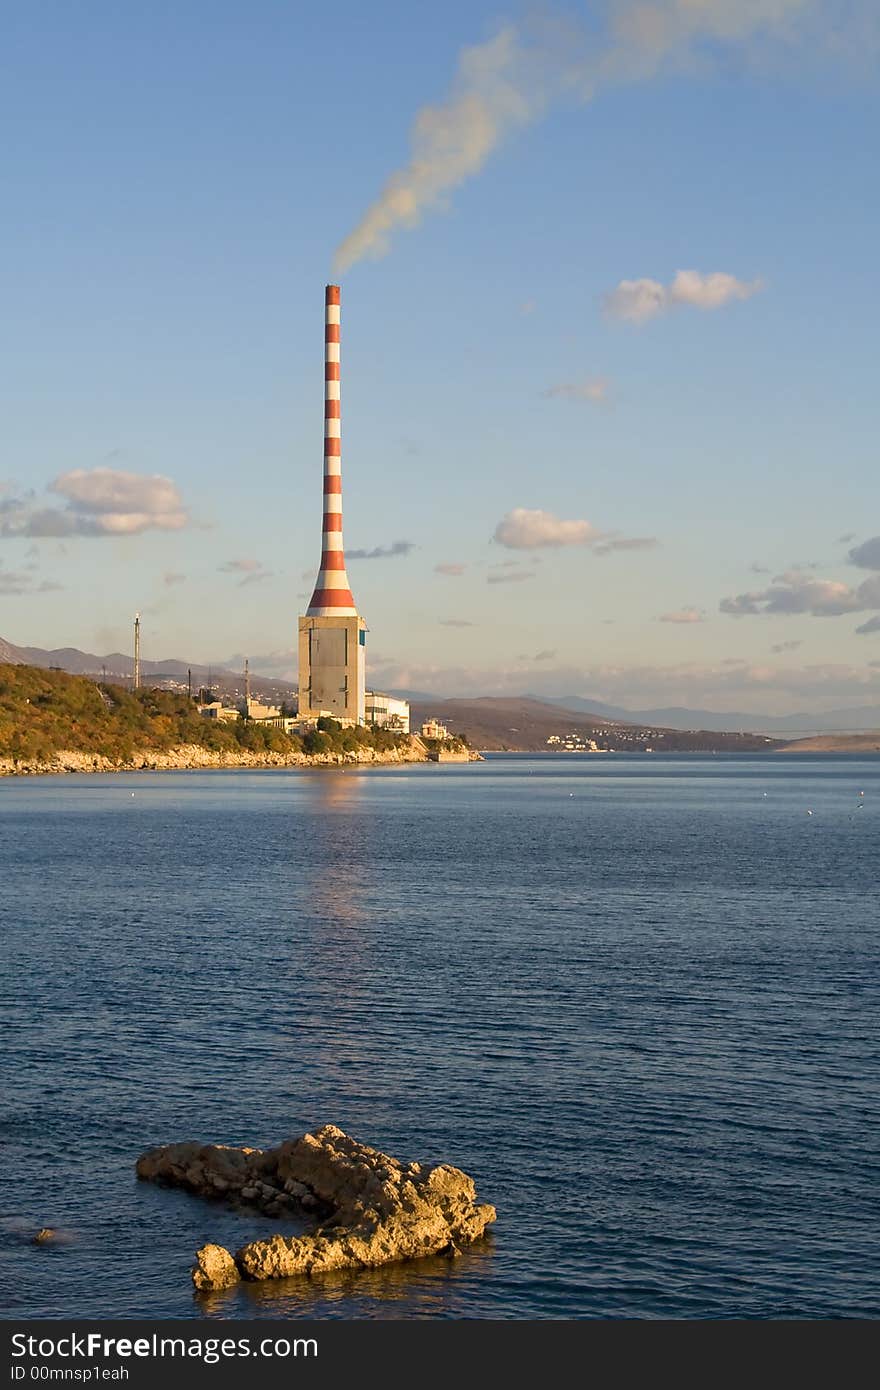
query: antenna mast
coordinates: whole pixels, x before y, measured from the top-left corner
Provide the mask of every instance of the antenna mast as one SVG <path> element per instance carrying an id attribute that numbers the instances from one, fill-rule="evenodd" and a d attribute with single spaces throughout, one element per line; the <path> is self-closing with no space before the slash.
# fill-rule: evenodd
<path id="1" fill-rule="evenodd" d="M 133 689 L 137 691 L 140 687 L 140 614 L 136 612 L 134 624 L 134 664 Z"/>

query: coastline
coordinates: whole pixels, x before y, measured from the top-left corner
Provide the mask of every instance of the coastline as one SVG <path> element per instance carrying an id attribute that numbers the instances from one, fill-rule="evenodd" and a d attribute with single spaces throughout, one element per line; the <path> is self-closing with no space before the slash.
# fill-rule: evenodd
<path id="1" fill-rule="evenodd" d="M 0 758 L 0 777 L 108 773 L 225 769 L 329 768 L 435 762 L 418 736 L 411 736 L 408 747 L 385 750 L 361 749 L 356 752 L 309 754 L 301 753 L 253 752 L 248 750 L 210 749 L 193 744 L 183 745 L 164 751 L 144 749 L 123 760 L 113 760 L 102 755 L 71 750 L 59 750 L 47 761 Z M 455 761 L 483 761 L 479 753 L 471 753 Z"/>

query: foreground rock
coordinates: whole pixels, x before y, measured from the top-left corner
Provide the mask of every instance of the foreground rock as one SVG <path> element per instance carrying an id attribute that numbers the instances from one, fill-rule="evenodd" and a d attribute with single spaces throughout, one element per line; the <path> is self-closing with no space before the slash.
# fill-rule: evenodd
<path id="1" fill-rule="evenodd" d="M 195 1266 L 192 1271 L 193 1283 L 198 1290 L 217 1290 L 229 1287 L 240 1281 L 240 1275 L 234 1260 L 230 1254 L 224 1247 L 214 1244 L 206 1244 L 197 1253 Z"/>
<path id="2" fill-rule="evenodd" d="M 448 1165 L 429 1167 L 416 1163 L 404 1164 L 351 1138 L 336 1126 L 330 1125 L 269 1150 L 186 1143 L 165 1146 L 146 1152 L 136 1163 L 139 1178 L 183 1187 L 202 1196 L 221 1197 L 254 1207 L 271 1216 L 312 1214 L 318 1223 L 313 1232 L 299 1236 L 277 1235 L 245 1245 L 233 1255 L 220 1246 L 206 1244 L 198 1253 L 192 1281 L 200 1291 L 228 1287 L 240 1277 L 257 1280 L 349 1268 L 369 1267 L 443 1253 L 457 1255 L 459 1246 L 479 1239 L 496 1216 L 493 1206 L 477 1204 L 474 1183 L 466 1173 Z"/>

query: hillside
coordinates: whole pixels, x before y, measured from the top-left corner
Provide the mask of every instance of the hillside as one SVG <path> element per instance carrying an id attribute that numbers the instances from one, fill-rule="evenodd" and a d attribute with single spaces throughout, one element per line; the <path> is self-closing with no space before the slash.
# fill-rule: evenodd
<path id="1" fill-rule="evenodd" d="M 859 754 L 870 753 L 880 753 L 880 730 L 870 733 L 846 735 L 821 735 L 805 739 L 795 740 L 785 745 L 784 751 L 793 753 L 814 752 L 855 753 Z"/>
<path id="2" fill-rule="evenodd" d="M 548 703 L 579 713 L 597 714 L 604 717 L 629 723 L 687 730 L 754 732 L 791 737 L 798 735 L 811 736 L 822 733 L 869 732 L 880 726 L 880 705 L 837 708 L 821 712 L 802 711 L 788 716 L 730 710 L 722 712 L 675 706 L 640 709 L 629 709 L 578 696 L 547 697 Z"/>
<path id="3" fill-rule="evenodd" d="M 683 731 L 609 720 L 598 715 L 572 713 L 552 704 L 529 698 L 501 698 L 485 697 L 474 699 L 437 699 L 427 703 L 413 702 L 411 727 L 418 729 L 425 718 L 434 717 L 446 724 L 450 732 L 465 736 L 472 747 L 488 751 L 550 751 L 559 745 L 547 743 L 551 739 L 564 739 L 569 735 L 594 742 L 601 751 L 764 751 L 778 746 L 777 740 L 757 735 L 708 731 Z"/>
<path id="4" fill-rule="evenodd" d="M 536 706 L 544 712 L 551 707 L 590 721 L 687 733 L 743 733 L 791 738 L 871 732 L 880 726 L 880 707 L 864 705 L 819 712 L 804 711 L 785 716 L 735 711 L 718 712 L 698 708 L 666 707 L 631 709 L 576 695 L 539 697 L 528 694 L 513 698 L 496 697 L 472 698 L 462 702 L 470 706 L 486 706 L 482 713 L 489 715 L 491 727 L 486 729 L 485 739 L 503 738 L 506 713 L 512 714 L 508 725 L 521 732 L 522 706 Z M 130 684 L 133 668 L 132 655 L 116 652 L 97 655 L 72 647 L 45 649 L 33 646 L 18 646 L 0 637 L 0 663 L 21 664 L 102 678 L 117 683 Z M 229 703 L 244 695 L 244 677 L 236 658 L 210 666 L 169 657 L 161 660 L 142 659 L 141 673 L 153 686 L 184 692 L 190 672 L 194 689 L 208 685 Z M 295 697 L 295 678 L 260 674 L 251 664 L 251 691 L 275 704 Z M 421 719 L 428 713 L 460 702 L 414 690 L 390 689 L 388 693 L 409 700 Z M 480 726 L 481 710 L 475 708 L 471 719 L 475 730 Z M 489 700 L 496 708 L 497 715 L 487 708 Z"/>
<path id="5" fill-rule="evenodd" d="M 0 664 L 0 761 L 14 767 L 19 764 L 48 764 L 60 752 L 76 753 L 121 766 L 139 765 L 147 755 L 170 753 L 185 747 L 220 754 L 288 757 L 390 752 L 410 742 L 404 737 L 366 729 L 340 730 L 333 720 L 326 731 L 306 733 L 302 739 L 269 726 L 243 721 L 220 723 L 200 716 L 192 702 L 183 695 L 149 688 L 134 692 L 112 685 L 98 685 L 87 678 L 28 666 Z"/>
<path id="6" fill-rule="evenodd" d="M 70 647 L 51 649 L 17 646 L 0 637 L 0 663 L 32 666 L 43 669 L 59 670 L 68 674 L 101 677 L 113 683 L 130 683 L 134 665 L 132 656 L 117 652 L 98 655 Z M 141 674 L 154 686 L 184 691 L 190 674 L 195 689 L 206 684 L 225 699 L 235 700 L 244 694 L 244 673 L 219 666 L 207 666 L 170 658 L 157 661 L 145 659 L 141 660 Z M 290 698 L 294 688 L 292 681 L 251 673 L 251 691 L 276 701 Z"/>

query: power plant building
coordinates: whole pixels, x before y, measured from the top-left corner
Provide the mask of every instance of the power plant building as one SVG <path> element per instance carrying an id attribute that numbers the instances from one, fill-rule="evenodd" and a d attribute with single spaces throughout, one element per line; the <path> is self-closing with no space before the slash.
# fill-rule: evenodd
<path id="1" fill-rule="evenodd" d="M 381 692 L 367 691 L 365 701 L 365 715 L 367 724 L 386 729 L 392 732 L 410 733 L 410 705 L 408 701 L 396 698 Z"/>
<path id="2" fill-rule="evenodd" d="M 298 658 L 299 678 L 299 720 L 310 720 L 326 714 L 348 723 L 365 724 L 365 646 L 366 624 L 357 609 L 345 568 L 342 525 L 340 354 L 340 287 L 330 284 L 325 291 L 325 351 L 323 506 L 322 549 L 320 567 L 315 588 L 305 615 L 299 618 Z"/>

